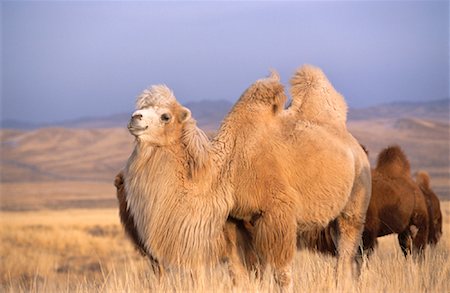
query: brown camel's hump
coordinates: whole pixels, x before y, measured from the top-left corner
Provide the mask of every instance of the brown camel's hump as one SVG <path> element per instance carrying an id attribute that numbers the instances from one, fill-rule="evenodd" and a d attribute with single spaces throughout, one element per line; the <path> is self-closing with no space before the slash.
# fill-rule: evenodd
<path id="1" fill-rule="evenodd" d="M 420 171 L 416 173 L 416 181 L 419 186 L 428 190 L 430 189 L 430 178 L 428 173 L 424 171 Z"/>
<path id="2" fill-rule="evenodd" d="M 410 176 L 410 164 L 404 152 L 399 146 L 395 145 L 396 146 L 390 146 L 381 151 L 377 159 L 376 170 L 381 173 L 387 175 L 395 177 L 406 176 Z"/>

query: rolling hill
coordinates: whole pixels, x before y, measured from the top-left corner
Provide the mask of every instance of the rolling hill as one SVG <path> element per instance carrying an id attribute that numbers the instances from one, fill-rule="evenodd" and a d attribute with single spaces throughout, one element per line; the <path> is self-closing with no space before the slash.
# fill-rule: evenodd
<path id="1" fill-rule="evenodd" d="M 27 130 L 19 129 L 0 129 L 1 146 L 0 151 L 1 209 L 32 209 L 38 207 L 52 208 L 70 206 L 86 207 L 115 206 L 115 193 L 112 183 L 115 175 L 124 165 L 133 147 L 133 138 L 127 131 L 125 127 L 128 115 L 119 115 L 66 122 L 65 127 L 50 127 Z M 363 144 L 367 146 L 372 164 L 380 150 L 388 145 L 397 144 L 403 148 L 410 159 L 413 171 L 422 169 L 428 171 L 432 177 L 432 184 L 439 196 L 450 200 L 450 129 L 447 109 L 432 103 L 413 106 L 399 103 L 391 110 L 385 104 L 372 111 L 365 109 L 351 110 L 348 126 L 353 135 Z M 192 112 L 202 128 L 211 131 L 217 129 L 222 118 L 231 106 L 228 102 L 213 102 L 190 105 Z M 367 119 L 362 118 L 367 114 Z"/>

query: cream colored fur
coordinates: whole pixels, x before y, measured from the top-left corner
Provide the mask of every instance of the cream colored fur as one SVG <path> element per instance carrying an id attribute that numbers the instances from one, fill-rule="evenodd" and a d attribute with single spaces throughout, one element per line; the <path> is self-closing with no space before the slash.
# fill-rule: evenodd
<path id="1" fill-rule="evenodd" d="M 339 236 L 338 246 L 339 256 L 337 273 L 348 275 L 362 231 L 365 215 L 371 192 L 370 167 L 365 153 L 345 127 L 346 107 L 342 97 L 333 88 L 320 70 L 312 67 L 305 67 L 298 70 L 292 81 L 292 104 L 288 109 L 282 110 L 287 97 L 277 75 L 258 81 L 247 89 L 225 119 L 215 139 L 210 143 L 191 118 L 172 127 L 170 131 L 164 133 L 172 138 L 161 138 L 161 142 L 170 143 L 156 146 L 138 138 L 136 147 L 128 162 L 125 177 L 129 208 L 135 219 L 138 233 L 142 235 L 147 249 L 163 266 L 191 266 L 216 262 L 225 244 L 223 230 L 228 214 L 253 223 L 253 245 L 263 265 L 271 265 L 275 270 L 275 277 L 281 286 L 292 286 L 291 271 L 297 232 L 324 227 L 332 220 L 337 219 Z M 139 98 L 137 105 L 171 109 L 173 115 L 182 108 L 167 91 L 168 99 L 159 101 L 154 89 Z"/>
<path id="2" fill-rule="evenodd" d="M 162 127 L 168 131 L 158 132 L 163 134 L 158 143 L 154 141 L 155 137 L 146 135 L 145 131 L 135 131 L 133 126 L 143 127 L 143 122 L 135 123 L 130 122 L 130 131 L 136 135 L 136 145 L 124 171 L 125 184 L 126 212 L 132 218 L 135 227 L 127 227 L 136 231 L 137 238 L 152 261 L 157 263 L 161 270 L 180 269 L 187 269 L 195 273 L 199 268 L 215 265 L 222 261 L 228 262 L 229 269 L 234 281 L 239 281 L 244 275 L 244 265 L 253 266 L 255 255 L 248 240 L 250 236 L 238 221 L 227 220 L 232 204 L 229 190 L 223 185 L 220 177 L 216 176 L 218 172 L 208 138 L 197 126 L 186 110 L 175 100 L 171 91 L 166 86 L 155 86 L 145 91 L 137 100 L 137 109 L 156 109 L 158 113 L 171 114 L 172 120 Z"/>
<path id="3" fill-rule="evenodd" d="M 274 111 L 273 106 L 285 101 L 284 89 L 276 77 L 256 82 L 241 97 L 225 120 L 215 141 L 215 145 L 223 149 L 230 163 L 226 165 L 234 187 L 234 205 L 231 215 L 249 221 L 256 216 L 254 234 L 255 240 L 254 244 L 263 264 L 269 264 L 274 267 L 281 283 L 285 285 L 290 284 L 290 269 L 296 245 L 296 232 L 323 228 L 332 220 L 337 219 L 339 236 L 338 242 L 339 258 L 337 271 L 339 275 L 350 275 L 351 267 L 363 228 L 365 216 L 371 193 L 370 166 L 366 155 L 354 137 L 345 128 L 346 106 L 342 96 L 335 91 L 320 69 L 308 66 L 298 69 L 292 81 L 292 105 L 284 111 Z"/>
<path id="4" fill-rule="evenodd" d="M 347 113 L 347 106 L 344 99 L 334 88 L 320 69 L 306 64 L 295 73 L 291 80 L 291 87 L 290 92 L 293 99 L 290 110 L 298 112 L 299 117 L 305 120 L 322 124 L 331 124 L 345 128 Z"/>
<path id="5" fill-rule="evenodd" d="M 204 168 L 207 163 L 209 142 L 205 134 L 197 128 L 194 120 L 189 119 L 183 124 L 173 125 L 174 129 L 166 135 L 178 135 L 170 140 L 173 144 L 161 146 L 155 146 L 139 139 L 126 167 L 125 174 L 125 184 L 129 209 L 135 220 L 136 227 L 149 253 L 161 263 L 165 268 L 178 267 L 195 267 L 202 264 L 217 263 L 225 245 L 223 230 L 231 204 L 227 197 L 216 191 L 212 192 L 211 187 L 215 182 L 205 176 L 203 182 L 194 182 L 191 178 Z M 170 90 L 164 87 L 155 87 L 144 92 L 138 100 L 137 107 L 165 107 L 175 117 L 181 107 L 172 96 Z"/>

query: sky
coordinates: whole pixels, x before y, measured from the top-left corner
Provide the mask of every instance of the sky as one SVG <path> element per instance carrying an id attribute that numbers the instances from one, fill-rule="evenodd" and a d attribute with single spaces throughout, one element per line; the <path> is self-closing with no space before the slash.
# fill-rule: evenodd
<path id="1" fill-rule="evenodd" d="M 312 64 L 321 67 L 337 90 L 344 95 L 350 107 L 360 108 L 395 101 L 423 101 L 449 98 L 449 1 L 328 1 L 324 2 L 296 1 L 231 2 L 227 1 L 117 1 L 111 2 L 89 1 L 2 1 L 1 7 L 1 118 L 38 123 L 60 121 L 90 116 L 106 116 L 117 113 L 132 112 L 137 95 L 150 85 L 163 83 L 171 88 L 180 102 L 223 99 L 234 102 L 249 85 L 258 79 L 268 75 L 270 69 L 277 69 L 286 86 L 295 69 L 304 64 Z"/>

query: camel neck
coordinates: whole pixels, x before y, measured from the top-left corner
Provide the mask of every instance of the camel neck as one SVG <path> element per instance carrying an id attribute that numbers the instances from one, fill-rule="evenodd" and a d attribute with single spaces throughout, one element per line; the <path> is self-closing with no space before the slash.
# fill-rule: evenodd
<path id="1" fill-rule="evenodd" d="M 242 139 L 246 137 L 249 131 L 252 131 L 252 121 L 249 121 L 248 117 L 241 112 L 239 105 L 236 105 L 231 111 L 228 117 L 225 118 L 218 132 L 213 141 L 213 145 L 216 152 L 220 154 L 221 159 L 220 163 L 223 163 L 233 156 L 236 151 L 236 146 L 240 144 Z"/>

